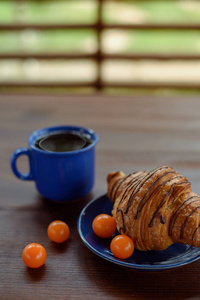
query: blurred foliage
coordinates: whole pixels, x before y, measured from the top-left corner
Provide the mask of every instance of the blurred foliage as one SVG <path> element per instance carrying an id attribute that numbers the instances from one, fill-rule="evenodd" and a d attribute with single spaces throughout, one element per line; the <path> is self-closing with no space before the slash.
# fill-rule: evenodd
<path id="1" fill-rule="evenodd" d="M 87 23 L 91 24 L 95 22 L 97 18 L 98 1 L 92 0 L 80 0 L 52 1 L 0 1 L 0 23 L 49 23 Z M 176 23 L 185 22 L 189 23 L 200 22 L 200 1 L 187 0 L 179 1 L 172 0 L 164 1 L 153 0 L 127 1 L 110 1 L 106 0 L 103 6 L 103 20 L 107 23 Z M 77 48 L 77 52 L 84 51 L 90 53 L 96 51 L 96 34 L 91 30 L 69 31 L 59 31 L 55 32 L 47 31 L 39 32 L 31 30 L 26 30 L 21 32 L 0 32 L 0 51 L 4 52 L 25 51 L 31 52 L 48 51 L 73 51 Z M 184 32 L 176 31 L 164 31 L 146 31 L 136 31 L 122 32 L 110 31 L 104 35 L 103 43 L 108 45 L 107 40 L 110 40 L 110 35 L 116 35 L 123 40 L 121 47 L 113 46 L 110 51 L 114 48 L 114 52 L 161 52 L 181 52 L 200 53 L 200 33 L 197 31 Z"/>
<path id="2" fill-rule="evenodd" d="M 0 0 L 0 24 L 46 23 L 61 24 L 92 24 L 97 21 L 98 9 L 98 1 L 92 0 L 52 0 L 22 1 Z M 186 0 L 140 0 L 136 1 L 126 0 L 104 0 L 103 9 L 103 21 L 106 23 L 129 24 L 162 23 L 175 23 L 200 24 L 200 1 Z M 167 53 L 200 54 L 200 32 L 197 30 L 190 31 L 168 30 L 134 30 L 123 31 L 117 30 L 104 30 L 102 37 L 102 44 L 104 52 L 113 53 Z M 94 53 L 97 49 L 97 36 L 94 30 L 44 30 L 40 31 L 30 29 L 13 32 L 0 31 L 0 52 L 10 53 L 19 52 L 33 53 L 48 52 L 58 52 L 62 53 L 75 52 Z M 27 78 L 31 80 L 48 71 L 52 76 L 52 80 L 55 80 L 55 74 L 61 74 L 64 79 L 69 70 L 65 64 L 62 69 L 59 64 L 49 71 L 47 65 L 41 61 L 37 62 L 33 60 L 28 64 L 19 60 L 16 64 L 7 61 L 0 61 L 0 79 L 7 80 L 14 79 Z M 94 74 L 93 68 L 89 72 L 84 64 L 84 71 L 92 78 Z M 70 65 L 70 72 L 73 71 Z M 194 69 L 198 71 L 198 66 Z"/>

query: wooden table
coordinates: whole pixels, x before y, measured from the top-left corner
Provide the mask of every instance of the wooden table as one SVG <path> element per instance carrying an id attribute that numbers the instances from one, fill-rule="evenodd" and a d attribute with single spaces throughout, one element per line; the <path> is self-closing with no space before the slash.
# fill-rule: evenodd
<path id="1" fill-rule="evenodd" d="M 169 165 L 173 167 L 191 181 L 194 192 L 200 195 L 200 97 L 175 97 L 132 96 L 134 97 L 91 95 L 80 96 L 26 95 L 12 95 L 0 94 L 0 101 L 0 276 L 0 299 L 93 299 L 200 299 L 200 260 L 178 268 L 157 272 L 140 271 L 119 266 L 102 259 L 89 250 L 80 239 L 77 229 L 77 220 L 81 211 L 88 201 L 105 193 L 107 188 L 106 183 L 107 172 L 121 170 L 128 173 L 138 170 L 149 170 L 162 165 Z M 18 179 L 13 175 L 10 166 L 10 156 L 16 148 L 27 146 L 27 140 L 32 131 L 38 128 L 57 124 L 75 124 L 90 127 L 96 131 L 99 136 L 99 142 L 96 149 L 96 183 L 92 193 L 81 201 L 69 204 L 56 204 L 43 199 L 37 192 L 33 182 L 25 182 Z M 38 242 L 45 246 L 48 255 L 45 265 L 38 269 L 29 269 L 23 263 L 21 256 L 23 248 L 30 242 Z M 47 225 L 55 219 L 61 219 L 67 222 L 71 230 L 70 240 L 61 245 L 56 245 L 48 239 L 46 232 Z M 27 171 L 27 161 L 21 158 L 19 164 L 21 170 Z"/>

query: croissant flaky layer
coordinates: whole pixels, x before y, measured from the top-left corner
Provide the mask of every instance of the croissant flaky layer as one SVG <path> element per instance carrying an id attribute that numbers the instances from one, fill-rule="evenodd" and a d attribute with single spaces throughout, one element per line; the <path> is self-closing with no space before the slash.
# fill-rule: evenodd
<path id="1" fill-rule="evenodd" d="M 108 187 L 108 196 L 113 203 L 113 207 L 112 214 L 116 221 L 118 231 L 122 234 L 125 234 L 132 238 L 137 249 L 142 251 L 151 250 L 163 250 L 167 248 L 174 242 L 188 244 L 196 247 L 200 247 L 200 197 L 192 192 L 190 183 L 185 177 L 181 175 L 172 168 L 167 166 L 163 166 L 150 171 L 152 172 L 141 171 L 126 175 L 122 172 L 115 172 L 109 173 L 107 177 Z"/>

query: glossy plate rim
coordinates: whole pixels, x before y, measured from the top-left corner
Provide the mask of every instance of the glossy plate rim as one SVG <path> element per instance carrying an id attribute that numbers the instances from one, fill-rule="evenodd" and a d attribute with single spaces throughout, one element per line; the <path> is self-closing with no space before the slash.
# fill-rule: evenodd
<path id="1" fill-rule="evenodd" d="M 105 198 L 109 201 L 110 201 L 106 194 L 102 194 L 104 195 L 99 196 L 88 202 L 82 210 L 79 216 L 77 224 L 78 232 L 81 239 L 86 246 L 94 253 L 100 257 L 112 263 L 126 267 L 136 269 L 150 271 L 148 270 L 157 271 L 164 270 L 179 267 L 193 262 L 199 259 L 200 257 L 200 249 L 193 247 L 188 245 L 188 246 L 191 250 L 192 251 L 197 252 L 196 257 L 195 255 L 192 257 L 188 259 L 173 263 L 165 264 L 166 265 L 158 264 L 144 264 L 130 263 L 127 258 L 127 260 L 122 260 L 117 258 L 113 256 L 109 249 L 108 249 L 110 253 L 107 255 L 97 249 L 93 246 L 91 244 L 86 238 L 84 232 L 83 234 L 82 228 L 84 220 L 83 220 L 85 215 L 87 211 L 95 202 L 100 201 Z M 97 215 L 98 213 L 94 214 Z M 177 244 L 172 244 L 175 245 Z"/>

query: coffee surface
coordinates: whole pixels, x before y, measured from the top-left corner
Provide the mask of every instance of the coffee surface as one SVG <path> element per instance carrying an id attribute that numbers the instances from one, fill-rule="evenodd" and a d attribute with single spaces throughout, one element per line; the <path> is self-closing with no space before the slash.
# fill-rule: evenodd
<path id="1" fill-rule="evenodd" d="M 48 135 L 44 136 L 36 141 L 35 146 L 40 149 L 45 151 L 58 152 L 66 152 L 78 150 L 86 147 L 91 144 L 91 140 L 89 135 L 83 133 L 71 132 L 58 132 L 56 133 L 52 133 Z"/>

